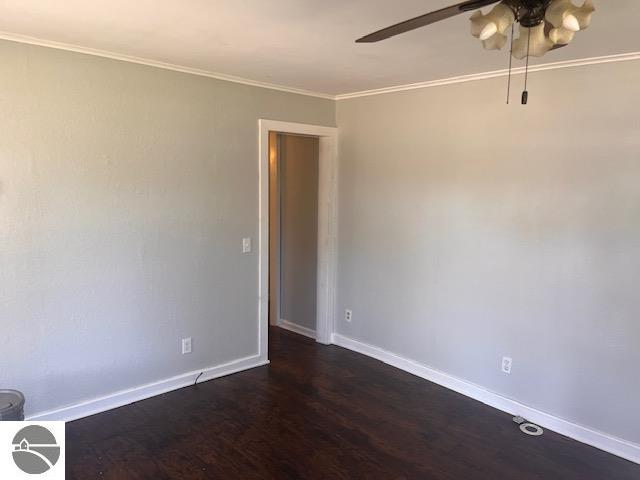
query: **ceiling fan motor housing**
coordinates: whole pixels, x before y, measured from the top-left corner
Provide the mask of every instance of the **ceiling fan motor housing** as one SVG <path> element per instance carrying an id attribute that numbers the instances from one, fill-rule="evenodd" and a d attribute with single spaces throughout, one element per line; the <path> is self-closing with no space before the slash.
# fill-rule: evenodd
<path id="1" fill-rule="evenodd" d="M 540 24 L 544 21 L 546 10 L 553 0 L 503 0 L 503 3 L 510 7 L 512 9 L 517 20 L 524 28 L 532 28 Z"/>

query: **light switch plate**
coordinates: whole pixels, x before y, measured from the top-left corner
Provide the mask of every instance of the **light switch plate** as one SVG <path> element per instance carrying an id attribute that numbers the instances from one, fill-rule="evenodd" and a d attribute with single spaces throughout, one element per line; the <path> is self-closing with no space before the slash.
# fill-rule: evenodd
<path id="1" fill-rule="evenodd" d="M 249 237 L 245 237 L 247 238 L 243 238 L 242 243 L 242 252 L 245 253 L 250 253 L 251 251 L 251 238 Z"/>

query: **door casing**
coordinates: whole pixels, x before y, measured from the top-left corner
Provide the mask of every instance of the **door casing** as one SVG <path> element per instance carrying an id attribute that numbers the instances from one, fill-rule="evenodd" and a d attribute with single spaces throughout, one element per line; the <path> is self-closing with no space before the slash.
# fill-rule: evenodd
<path id="1" fill-rule="evenodd" d="M 337 252 L 337 197 L 338 163 L 338 128 L 332 127 L 259 119 L 259 230 L 258 249 L 259 276 L 258 289 L 258 312 L 259 354 L 264 361 L 268 359 L 269 286 L 269 132 L 315 136 L 319 138 L 318 233 L 317 301 L 316 326 L 316 341 L 323 344 L 331 344 L 333 339 L 335 316 Z"/>

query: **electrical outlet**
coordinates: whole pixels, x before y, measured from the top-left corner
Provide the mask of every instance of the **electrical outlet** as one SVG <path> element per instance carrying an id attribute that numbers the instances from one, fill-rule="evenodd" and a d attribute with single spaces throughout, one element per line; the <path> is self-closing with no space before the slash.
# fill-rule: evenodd
<path id="1" fill-rule="evenodd" d="M 242 252 L 245 253 L 250 253 L 252 248 L 251 243 L 251 238 L 247 237 L 248 238 L 243 238 L 242 243 Z"/>
<path id="2" fill-rule="evenodd" d="M 350 322 L 352 321 L 352 310 L 348 309 L 346 309 L 345 312 L 345 321 Z"/>
<path id="3" fill-rule="evenodd" d="M 508 357 L 503 357 L 501 367 L 502 372 L 507 374 L 511 374 L 512 362 L 513 362 L 512 358 Z"/>
<path id="4" fill-rule="evenodd" d="M 188 338 L 183 338 L 182 341 L 182 354 L 188 354 L 192 352 L 192 338 L 190 337 Z"/>

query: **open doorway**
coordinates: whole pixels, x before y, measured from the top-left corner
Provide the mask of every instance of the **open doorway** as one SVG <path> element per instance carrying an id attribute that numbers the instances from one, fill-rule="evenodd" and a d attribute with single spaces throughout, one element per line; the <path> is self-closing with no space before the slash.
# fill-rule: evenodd
<path id="1" fill-rule="evenodd" d="M 269 132 L 269 324 L 290 330 L 311 338 L 316 338 L 317 263 L 318 229 L 319 137 L 285 133 Z"/>
<path id="2" fill-rule="evenodd" d="M 259 184 L 260 188 L 259 197 L 260 226 L 259 231 L 259 356 L 266 361 L 268 356 L 268 334 L 270 298 L 270 282 L 282 282 L 282 262 L 278 260 L 279 272 L 270 272 L 270 221 L 272 214 L 270 210 L 270 180 L 270 162 L 278 158 L 277 143 L 270 143 L 270 139 L 287 137 L 312 137 L 316 143 L 318 161 L 317 165 L 316 226 L 315 238 L 316 248 L 315 282 L 307 282 L 306 290 L 315 289 L 315 337 L 318 342 L 328 344 L 332 342 L 335 306 L 336 256 L 336 228 L 337 164 L 337 128 L 260 119 L 259 124 L 259 151 L 260 173 Z M 275 305 L 271 304 L 276 310 L 271 317 L 273 323 L 281 319 L 293 323 L 299 323 L 298 319 L 293 320 L 284 316 L 282 299 L 280 293 L 274 292 Z M 275 247 L 280 241 L 272 241 L 271 245 Z M 280 228 L 276 225 L 271 228 Z"/>

